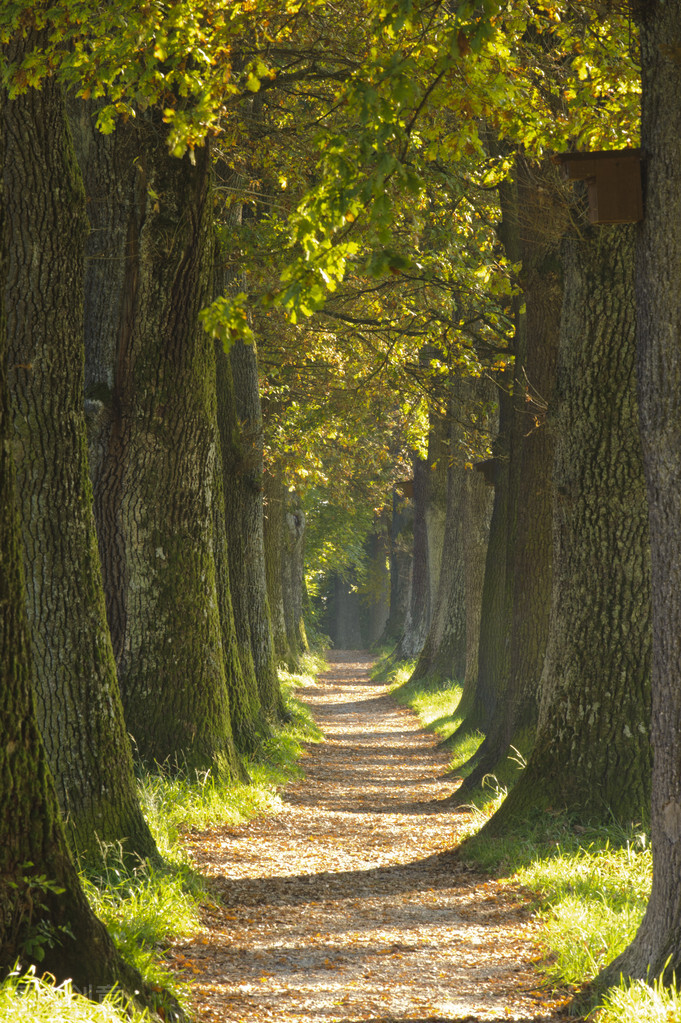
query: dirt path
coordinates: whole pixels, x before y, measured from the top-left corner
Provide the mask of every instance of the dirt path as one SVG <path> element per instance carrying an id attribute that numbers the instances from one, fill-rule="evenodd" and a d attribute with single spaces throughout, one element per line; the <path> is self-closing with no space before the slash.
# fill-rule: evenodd
<path id="1" fill-rule="evenodd" d="M 193 979 L 197 1017 L 203 1023 L 220 1021 L 298 1023 L 372 1020 L 376 1023 L 451 1023 L 517 1020 L 533 1023 L 558 1019 L 537 988 L 537 976 L 529 962 L 536 953 L 535 928 L 521 904 L 508 889 L 457 864 L 446 851 L 454 844 L 459 817 L 436 811 L 429 801 L 443 797 L 452 787 L 443 777 L 448 759 L 409 711 L 396 706 L 383 687 L 367 679 L 368 657 L 336 653 L 332 666 L 315 687 L 302 691 L 327 739 L 311 748 L 303 763 L 307 777 L 285 790 L 285 810 L 276 817 L 212 831 L 192 846 L 198 867 L 212 878 L 224 904 L 205 920 L 211 933 L 180 949 L 200 970 Z"/>

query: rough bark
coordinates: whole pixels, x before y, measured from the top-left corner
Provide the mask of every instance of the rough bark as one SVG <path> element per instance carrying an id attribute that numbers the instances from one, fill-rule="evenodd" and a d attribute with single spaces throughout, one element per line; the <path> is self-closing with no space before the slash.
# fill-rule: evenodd
<path id="1" fill-rule="evenodd" d="M 195 164 L 168 156 L 163 127 L 150 112 L 104 139 L 88 137 L 88 125 L 78 131 L 90 204 L 106 229 L 94 232 L 88 267 L 88 305 L 86 309 L 86 395 L 91 409 L 95 509 L 108 612 L 127 724 L 142 760 L 181 768 L 217 766 L 237 774 L 240 770 L 233 745 L 213 546 L 213 492 L 216 451 L 216 387 L 213 343 L 198 324 L 198 312 L 209 300 L 213 283 L 209 147 L 197 151 Z"/>
<path id="2" fill-rule="evenodd" d="M 679 680 L 681 653 L 681 454 L 678 435 L 681 418 L 681 281 L 681 139 L 680 122 L 681 68 L 675 53 L 681 41 L 681 2 L 642 4 L 641 51 L 643 85 L 641 143 L 646 154 L 645 217 L 637 238 L 636 292 L 638 331 L 638 369 L 642 446 L 649 505 L 652 572 L 652 744 L 654 752 L 651 822 L 653 861 L 653 885 L 646 913 L 632 944 L 598 978 L 599 987 L 617 982 L 620 974 L 651 979 L 664 972 L 668 980 L 681 975 L 681 687 Z"/>
<path id="3" fill-rule="evenodd" d="M 254 660 L 247 597 L 247 533 L 244 529 L 244 489 L 248 484 L 242 477 L 246 471 L 240 442 L 231 365 L 221 345 L 217 342 L 215 348 L 217 379 L 219 450 L 216 484 L 223 498 L 222 513 L 216 500 L 215 558 L 221 621 L 228 634 L 223 636 L 223 645 L 233 636 L 234 648 L 239 661 L 240 671 L 230 689 L 230 711 L 233 733 L 238 747 L 248 754 L 256 749 L 262 736 L 269 731 L 260 700 Z M 224 532 L 224 542 L 219 536 Z"/>
<path id="4" fill-rule="evenodd" d="M 277 673 L 267 586 L 264 523 L 263 447 L 264 439 L 256 347 L 237 341 L 230 350 L 230 361 L 234 383 L 235 406 L 238 424 L 237 445 L 241 452 L 243 470 L 238 481 L 241 485 L 240 496 L 242 503 L 241 522 L 245 559 L 246 605 L 250 630 L 253 657 L 261 704 L 268 718 L 280 718 L 284 711 Z"/>
<path id="5" fill-rule="evenodd" d="M 389 615 L 390 602 L 390 577 L 388 565 L 389 548 L 385 522 L 379 522 L 375 531 L 370 534 L 367 543 L 367 582 L 363 590 L 362 601 L 365 620 L 365 643 L 368 648 L 375 646 L 383 636 Z"/>
<path id="6" fill-rule="evenodd" d="M 38 719 L 72 848 L 87 861 L 100 860 L 103 843 L 122 842 L 130 856 L 156 856 L 155 846 L 138 804 L 130 746 L 123 716 L 107 622 L 89 482 L 83 398 L 83 291 L 84 249 L 87 226 L 83 185 L 73 151 L 62 95 L 50 79 L 39 92 L 33 90 L 6 104 L 3 125 L 7 158 L 5 169 L 8 325 L 14 441 L 26 576 L 26 591 Z"/>
<path id="7" fill-rule="evenodd" d="M 562 282 L 557 248 L 568 224 L 565 198 L 555 179 L 555 168 L 531 166 L 518 157 L 513 202 L 519 212 L 505 216 L 506 225 L 513 224 L 517 237 L 509 248 L 522 258 L 522 286 L 526 312 L 518 318 L 514 372 L 510 476 L 509 535 L 512 539 L 508 554 L 512 606 L 510 620 L 508 678 L 500 680 L 497 707 L 475 759 L 475 766 L 455 795 L 456 801 L 465 801 L 488 773 L 509 784 L 518 776 L 508 757 L 511 745 L 527 757 L 534 739 L 538 711 L 539 689 L 548 633 L 552 574 L 552 508 L 553 434 L 546 424 L 546 406 L 553 393 L 562 301 Z"/>
<path id="8" fill-rule="evenodd" d="M 0 677 L 2 681 L 0 688 L 0 975 L 4 975 L 19 961 L 23 967 L 32 964 L 53 974 L 59 982 L 71 977 L 78 990 L 100 996 L 118 984 L 126 993 L 141 992 L 143 997 L 149 995 L 139 974 L 121 960 L 106 929 L 91 912 L 71 862 L 59 815 L 56 795 L 38 728 L 31 684 L 31 665 L 17 500 L 12 454 L 13 416 L 10 406 L 7 379 L 8 352 L 5 324 L 5 291 L 0 289 Z M 0 239 L 5 237 L 3 189 L 0 193 Z M 5 246 L 0 246 L 0 280 L 6 280 Z M 0 135 L 0 177 L 5 163 L 4 144 Z M 173 1005 L 167 1005 L 167 1018 L 180 1019 Z M 36 948 L 42 952 L 42 959 L 37 963 Z M 2 117 L 3 98 L 0 94 L 0 113 Z M 159 997 L 150 1004 L 157 1008 Z"/>
<path id="9" fill-rule="evenodd" d="M 633 229 L 625 226 L 596 229 L 583 225 L 581 235 L 564 243 L 564 299 L 557 376 L 557 398 L 550 416 L 556 439 L 554 471 L 553 585 L 549 635 L 541 685 L 542 692 L 536 742 L 526 770 L 489 826 L 496 832 L 529 811 L 548 807 L 565 808 L 595 819 L 641 820 L 647 815 L 650 793 L 650 596 L 647 510 L 638 431 L 634 368 Z"/>
<path id="10" fill-rule="evenodd" d="M 482 599 L 486 559 L 494 497 L 493 488 L 488 485 L 480 472 L 469 470 L 465 475 L 464 484 L 465 488 L 462 531 L 465 538 L 464 559 L 464 579 L 466 622 L 466 653 L 464 687 L 470 688 L 477 681 L 479 662 L 479 642 L 481 629 Z"/>

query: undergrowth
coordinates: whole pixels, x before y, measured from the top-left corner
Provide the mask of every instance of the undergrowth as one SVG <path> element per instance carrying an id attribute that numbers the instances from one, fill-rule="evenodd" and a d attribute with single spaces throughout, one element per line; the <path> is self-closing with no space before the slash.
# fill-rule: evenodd
<path id="1" fill-rule="evenodd" d="M 277 790 L 302 772 L 298 762 L 303 754 L 303 742 L 320 741 L 322 737 L 307 707 L 294 696 L 297 687 L 314 685 L 314 674 L 325 667 L 319 656 L 305 655 L 301 674 L 279 671 L 289 722 L 263 742 L 246 766 L 251 783 L 229 781 L 222 775 L 199 771 L 179 773 L 162 770 L 139 772 L 138 787 L 141 805 L 164 861 L 160 865 L 142 861 L 132 869 L 122 855 L 122 848 L 114 845 L 103 849 L 102 864 L 95 872 L 81 873 L 81 881 L 94 912 L 104 921 L 124 958 L 135 966 L 150 985 L 166 988 L 187 1008 L 188 988 L 179 981 L 164 957 L 172 941 L 198 934 L 202 930 L 200 911 L 212 898 L 203 879 L 194 871 L 182 842 L 188 834 L 219 825 L 239 823 L 260 814 L 276 812 L 282 804 Z M 126 1011 L 124 998 L 115 994 L 97 1004 L 78 994 L 69 983 L 57 986 L 30 973 L 10 975 L 0 986 L 0 1023 L 46 1023 L 59 1020 L 65 1023 L 139 1023 L 150 1019 L 147 1013 Z"/>

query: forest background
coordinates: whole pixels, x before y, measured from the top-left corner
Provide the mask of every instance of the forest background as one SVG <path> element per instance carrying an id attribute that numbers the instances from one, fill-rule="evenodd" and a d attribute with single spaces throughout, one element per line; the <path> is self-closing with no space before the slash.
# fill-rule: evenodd
<path id="1" fill-rule="evenodd" d="M 246 781 L 246 763 L 288 718 L 276 665 L 296 667 L 310 627 L 328 631 L 338 644 L 391 642 L 399 658 L 418 656 L 414 678 L 462 680 L 461 730 L 485 736 L 452 803 L 470 798 L 489 773 L 503 774 L 512 747 L 528 765 L 487 828 L 500 835 L 556 807 L 580 820 L 650 823 L 654 861 L 653 892 L 637 938 L 600 980 L 673 974 L 679 958 L 679 671 L 678 230 L 679 3 L 570 4 L 306 3 L 39 5 L 17 1 L 3 6 L 2 193 L 2 564 L 2 964 L 36 960 L 85 988 L 120 985 L 154 1000 L 87 906 L 72 861 L 96 867 L 109 843 L 121 843 L 123 860 L 160 856 L 138 803 L 134 765 Z M 645 217 L 594 227 L 585 191 L 565 183 L 550 153 L 625 149 L 643 171 Z M 353 620 L 362 596 L 367 631 Z"/>

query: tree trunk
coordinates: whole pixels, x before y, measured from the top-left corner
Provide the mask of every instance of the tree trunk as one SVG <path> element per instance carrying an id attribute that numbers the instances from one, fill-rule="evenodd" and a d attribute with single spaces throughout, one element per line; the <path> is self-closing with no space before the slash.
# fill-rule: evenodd
<path id="1" fill-rule="evenodd" d="M 626 227 L 591 229 L 584 225 L 581 239 L 571 238 L 564 246 L 565 291 L 557 375 L 557 406 L 552 416 L 556 440 L 554 475 L 555 492 L 552 605 L 536 743 L 526 770 L 489 826 L 493 833 L 533 808 L 564 807 L 596 819 L 642 820 L 647 814 L 650 788 L 649 705 L 650 693 L 650 598 L 647 512 L 638 431 L 634 372 L 633 229 Z"/>
<path id="2" fill-rule="evenodd" d="M 230 351 L 230 361 L 234 383 L 235 406 L 238 424 L 238 433 L 235 441 L 243 457 L 242 472 L 237 481 L 240 485 L 241 516 L 240 520 L 244 546 L 246 604 L 256 676 L 261 704 L 267 717 L 273 720 L 283 717 L 284 709 L 276 667 L 275 651 L 267 589 L 264 508 L 263 425 L 258 373 L 257 353 L 255 346 L 236 341 Z"/>
<path id="3" fill-rule="evenodd" d="M 172 768 L 220 766 L 230 772 L 240 773 L 233 745 L 213 546 L 213 507 L 216 448 L 216 387 L 213 343 L 198 324 L 198 313 L 212 295 L 212 254 L 209 149 L 197 150 L 196 165 L 168 156 L 163 128 L 150 114 L 119 128 L 109 139 L 88 138 L 86 125 L 79 133 L 91 206 L 111 229 L 93 235 L 103 246 L 89 253 L 86 322 L 86 397 L 90 402 L 93 433 L 95 509 L 109 620 L 127 724 L 143 761 L 169 764 Z"/>
<path id="4" fill-rule="evenodd" d="M 164 1000 L 159 994 L 153 1001 L 139 974 L 121 960 L 106 929 L 90 910 L 71 862 L 58 811 L 56 795 L 38 729 L 30 680 L 31 668 L 16 493 L 12 455 L 12 421 L 7 382 L 8 353 L 6 340 L 5 291 L 0 289 L 0 676 L 2 683 L 0 690 L 0 976 L 4 976 L 18 961 L 23 968 L 31 964 L 54 975 L 59 983 L 70 977 L 79 991 L 100 997 L 116 985 L 131 996 L 136 992 L 154 1009 Z M 45 117 L 52 102 L 58 102 L 48 81 L 45 94 L 30 94 L 19 102 L 26 115 L 31 108 Z M 0 279 L 6 280 L 8 268 L 5 257 L 5 206 L 0 192 Z M 11 125 L 16 129 L 15 114 L 10 111 L 0 143 L 0 176 L 5 169 L 5 144 L 13 148 Z M 176 1005 L 167 1004 L 167 1019 L 181 1019 Z M 36 163 L 41 163 L 45 154 L 39 148 L 33 151 Z M 0 94 L 0 119 L 4 100 Z"/>
<path id="5" fill-rule="evenodd" d="M 513 434 L 511 443 L 509 528 L 512 541 L 508 555 L 512 604 L 509 639 L 508 678 L 499 682 L 499 693 L 503 693 L 475 759 L 475 766 L 455 795 L 455 801 L 469 801 L 471 791 L 490 773 L 508 786 L 517 779 L 517 772 L 507 757 L 511 746 L 527 757 L 533 745 L 538 710 L 539 690 L 548 633 L 552 575 L 552 510 L 553 433 L 546 424 L 547 403 L 553 394 L 562 302 L 562 282 L 558 257 L 559 242 L 567 227 L 567 208 L 562 190 L 556 186 L 555 168 L 530 167 L 521 157 L 516 160 L 516 193 L 512 196 L 519 214 L 504 218 L 517 226 L 511 254 L 522 257 L 522 282 L 526 313 L 518 319 L 513 392 Z"/>
<path id="6" fill-rule="evenodd" d="M 296 664 L 294 653 L 290 648 L 286 625 L 282 572 L 283 550 L 283 541 L 285 525 L 286 492 L 281 469 L 274 464 L 265 475 L 265 502 L 264 533 L 267 594 L 271 617 L 273 645 L 276 659 L 287 666 L 288 670 L 295 670 Z"/>
<path id="7" fill-rule="evenodd" d="M 284 602 L 284 615 L 289 648 L 292 652 L 297 663 L 301 655 L 308 650 L 303 619 L 304 551 L 305 515 L 298 494 L 288 494 L 285 507 L 282 553 L 282 586 Z"/>
<path id="8" fill-rule="evenodd" d="M 363 611 L 366 623 L 365 634 L 365 643 L 368 648 L 375 646 L 383 636 L 389 615 L 390 579 L 388 564 L 388 541 L 385 522 L 379 522 L 367 540 L 368 577 L 362 598 Z"/>
<path id="9" fill-rule="evenodd" d="M 461 383 L 454 383 L 448 418 L 448 443 L 446 447 L 447 495 L 444 535 L 440 559 L 441 563 L 429 631 L 410 680 L 430 678 L 463 680 L 466 664 L 466 615 L 464 567 L 463 504 L 465 497 L 465 470 L 461 462 L 457 421 L 462 419 L 459 398 L 463 388 Z"/>
<path id="10" fill-rule="evenodd" d="M 638 233 L 636 290 L 638 329 L 638 366 L 642 445 L 649 505 L 652 575 L 653 654 L 652 659 L 652 744 L 654 753 L 651 824 L 653 859 L 653 885 L 645 916 L 632 944 L 597 978 L 599 987 L 618 982 L 620 974 L 652 980 L 663 972 L 668 982 L 681 974 L 681 686 L 678 681 L 681 652 L 681 456 L 678 434 L 681 417 L 681 280 L 681 135 L 678 128 L 681 69 L 675 51 L 681 40 L 681 2 L 674 0 L 668 3 L 652 2 L 642 8 L 641 49 L 643 83 L 641 144 L 646 154 L 646 215 Z"/>
<path id="11" fill-rule="evenodd" d="M 62 96 L 54 81 L 48 80 L 39 91 L 32 90 L 6 104 L 3 129 L 6 138 L 5 197 L 7 206 L 8 324 L 15 456 L 17 466 L 33 670 L 39 723 L 71 844 L 77 854 L 92 862 L 102 859 L 102 843 L 124 842 L 125 852 L 133 857 L 158 855 L 138 803 L 129 740 L 124 722 L 107 622 L 88 475 L 85 420 L 83 413 L 83 263 L 87 227 L 83 186 L 73 152 Z"/>
<path id="12" fill-rule="evenodd" d="M 413 501 L 394 486 L 389 535 L 390 589 L 389 614 L 378 645 L 390 646 L 396 643 L 403 632 L 409 605 L 413 551 Z"/>
<path id="13" fill-rule="evenodd" d="M 419 654 L 426 640 L 430 618 L 430 587 L 426 514 L 428 491 L 428 462 L 414 455 L 414 504 L 413 549 L 410 599 L 404 626 L 404 630 L 398 648 L 398 657 L 402 660 L 412 659 Z"/>
<path id="14" fill-rule="evenodd" d="M 467 669 L 462 696 L 458 712 L 464 719 L 458 731 L 461 736 L 476 730 L 485 731 L 492 722 L 500 695 L 499 682 L 507 670 L 510 603 L 508 563 L 509 549 L 509 501 L 512 407 L 509 391 L 510 382 L 504 373 L 499 386 L 499 431 L 493 445 L 493 458 L 478 464 L 481 477 L 495 486 L 485 559 L 484 577 L 480 602 L 480 627 L 477 656 L 478 670 L 476 675 Z M 478 489 L 478 497 L 482 502 L 482 495 Z M 475 485 L 479 488 L 481 482 L 475 481 Z"/>

